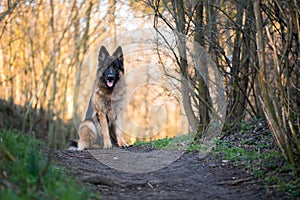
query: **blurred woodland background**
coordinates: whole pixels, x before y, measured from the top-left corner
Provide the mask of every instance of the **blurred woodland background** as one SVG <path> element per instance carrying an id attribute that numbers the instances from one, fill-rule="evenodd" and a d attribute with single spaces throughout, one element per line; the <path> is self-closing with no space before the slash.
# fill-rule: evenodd
<path id="1" fill-rule="evenodd" d="M 144 0 L 140 1 L 128 0 L 79 1 L 51 0 L 2 0 L 0 4 L 0 106 L 0 127 L 19 128 L 24 132 L 52 141 L 53 147 L 62 148 L 68 139 L 76 137 L 76 131 L 73 121 L 77 117 L 82 71 L 85 58 L 108 37 L 116 39 L 110 40 L 113 47 L 119 46 L 117 35 L 125 31 L 153 27 L 159 32 L 159 28 L 164 28 L 175 33 L 178 40 L 176 52 L 170 56 L 175 64 L 175 71 L 189 83 L 180 85 L 181 100 L 189 122 L 200 122 L 194 129 L 199 139 L 205 134 L 213 111 L 209 89 L 203 76 L 187 62 L 187 40 L 200 44 L 208 53 L 222 75 L 225 88 L 223 92 L 226 97 L 226 126 L 230 127 L 244 119 L 263 117 L 267 120 L 276 142 L 284 157 L 291 162 L 296 162 L 300 155 L 300 59 L 300 1 L 285 0 L 253 1 L 243 0 L 239 1 L 193 0 Z M 139 113 L 131 112 L 139 117 L 144 113 L 141 109 Z M 136 107 L 142 108 L 137 102 Z M 175 119 L 169 123 L 176 123 Z M 157 64 L 162 64 L 158 59 Z"/>

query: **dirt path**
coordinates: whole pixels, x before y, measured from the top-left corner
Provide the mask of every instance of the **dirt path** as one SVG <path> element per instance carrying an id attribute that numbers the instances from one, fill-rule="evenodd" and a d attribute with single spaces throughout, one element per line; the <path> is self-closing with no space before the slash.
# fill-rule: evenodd
<path id="1" fill-rule="evenodd" d="M 111 167 L 111 160 L 118 161 L 121 167 L 128 160 L 131 167 L 136 166 L 139 170 L 152 164 L 145 161 L 144 166 L 140 167 L 141 163 L 140 157 L 129 159 L 127 155 L 132 156 L 132 152 L 146 152 L 140 147 L 131 147 L 125 150 L 118 149 L 91 151 L 53 151 L 54 160 L 63 165 L 83 181 L 91 184 L 103 195 L 103 199 L 194 199 L 253 199 L 257 200 L 262 199 L 283 199 L 281 195 L 272 193 L 264 188 L 261 182 L 248 174 L 244 171 L 231 167 L 228 163 L 209 155 L 203 158 L 199 158 L 199 153 L 183 153 L 174 163 L 155 171 L 142 173 L 124 172 L 124 170 L 117 170 Z M 94 155 L 101 155 L 101 158 L 96 159 Z M 176 154 L 179 152 L 169 152 L 171 157 L 172 153 Z M 108 161 L 108 165 L 103 164 Z M 160 154 L 164 156 L 169 154 Z M 167 160 L 162 158 L 162 161 Z M 131 162 L 135 160 L 138 162 Z"/>

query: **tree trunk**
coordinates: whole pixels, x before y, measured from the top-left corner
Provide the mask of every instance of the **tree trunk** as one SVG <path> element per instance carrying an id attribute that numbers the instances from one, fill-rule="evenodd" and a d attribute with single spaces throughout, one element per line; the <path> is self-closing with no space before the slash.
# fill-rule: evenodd
<path id="1" fill-rule="evenodd" d="M 109 21 L 108 21 L 110 29 L 110 36 L 112 39 L 111 43 L 114 48 L 115 48 L 117 44 L 116 43 L 116 30 L 115 13 L 115 8 L 116 0 L 108 0 L 108 15 Z"/>
<path id="2" fill-rule="evenodd" d="M 194 42 L 199 45 L 204 46 L 204 36 L 203 29 L 204 31 L 203 14 L 203 4 L 202 0 L 198 2 L 196 6 L 195 25 L 195 31 Z M 197 138 L 199 138 L 204 134 L 208 124 L 209 124 L 209 109 L 204 103 L 199 100 L 199 109 L 198 107 L 199 116 L 200 120 L 197 129 Z M 195 86 L 197 89 L 199 94 L 198 94 L 202 99 L 208 103 L 209 95 L 209 93 L 208 88 L 201 74 L 197 73 L 196 74 L 196 82 L 197 82 Z M 200 55 L 200 52 L 195 52 L 195 55 Z M 207 73 L 209 71 L 205 70 L 206 74 Z"/>
<path id="3" fill-rule="evenodd" d="M 238 121 L 243 118 L 244 108 L 244 99 L 242 91 L 243 92 L 244 88 L 242 87 L 245 85 L 240 82 L 244 81 L 242 75 L 243 77 L 240 60 L 241 47 L 242 41 L 241 30 L 238 29 L 235 34 L 234 42 L 233 46 L 232 65 L 232 71 L 233 77 L 231 85 L 232 85 L 232 93 L 230 105 L 230 109 L 229 107 L 230 112 L 228 117 L 230 122 Z M 237 12 L 235 25 L 239 28 L 243 27 L 243 8 L 239 2 L 237 2 L 236 4 Z"/>
<path id="4" fill-rule="evenodd" d="M 186 25 L 184 6 L 184 2 L 180 0 L 175 0 L 173 5 L 174 9 L 176 25 L 176 28 L 178 32 L 178 45 L 180 60 L 181 82 L 181 89 L 183 105 L 185 110 L 185 112 L 189 121 L 189 125 L 191 129 L 192 132 L 196 132 L 197 120 L 194 113 L 192 106 L 190 94 L 190 78 L 188 72 L 188 66 L 187 59 L 186 48 L 185 23 Z"/>

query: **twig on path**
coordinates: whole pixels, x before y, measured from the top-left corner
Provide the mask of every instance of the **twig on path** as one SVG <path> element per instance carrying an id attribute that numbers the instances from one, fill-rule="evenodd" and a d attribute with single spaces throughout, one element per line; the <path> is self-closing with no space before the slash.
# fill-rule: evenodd
<path id="1" fill-rule="evenodd" d="M 155 189 L 154 188 L 150 182 L 147 182 L 147 184 L 151 189 Z"/>

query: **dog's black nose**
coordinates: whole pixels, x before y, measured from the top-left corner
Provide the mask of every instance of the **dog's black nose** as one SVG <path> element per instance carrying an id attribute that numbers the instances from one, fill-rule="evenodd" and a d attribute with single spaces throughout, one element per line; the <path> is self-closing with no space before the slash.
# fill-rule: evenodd
<path id="1" fill-rule="evenodd" d="M 107 77 L 108 80 L 113 80 L 114 79 L 114 75 L 112 74 L 108 74 Z"/>

